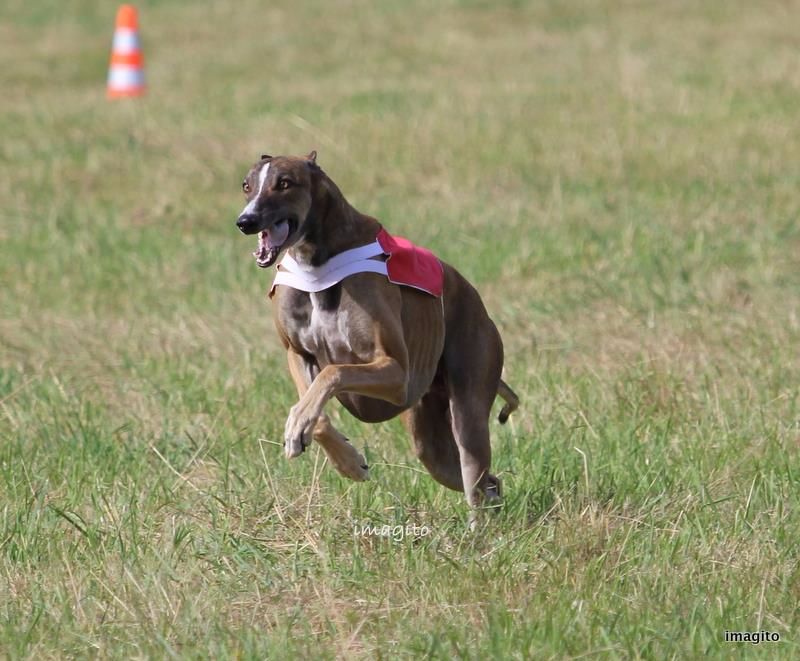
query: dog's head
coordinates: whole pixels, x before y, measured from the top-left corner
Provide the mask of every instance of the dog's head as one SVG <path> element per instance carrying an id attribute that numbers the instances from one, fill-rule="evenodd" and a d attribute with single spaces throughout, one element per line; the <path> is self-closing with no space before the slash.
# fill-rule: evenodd
<path id="1" fill-rule="evenodd" d="M 254 253 L 258 266 L 265 268 L 274 264 L 281 253 L 300 239 L 313 204 L 313 173 L 316 169 L 316 152 L 312 151 L 307 157 L 292 157 L 288 156 L 274 157 L 265 154 L 249 171 L 242 184 L 242 189 L 248 201 L 238 218 L 236 225 L 245 235 L 259 234 L 258 248 Z"/>

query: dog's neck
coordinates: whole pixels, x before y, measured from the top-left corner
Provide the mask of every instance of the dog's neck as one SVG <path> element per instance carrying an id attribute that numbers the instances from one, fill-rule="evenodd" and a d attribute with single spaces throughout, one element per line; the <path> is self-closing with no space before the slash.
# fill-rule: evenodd
<path id="1" fill-rule="evenodd" d="M 304 234 L 302 239 L 287 251 L 299 263 L 316 267 L 323 264 L 332 257 L 346 250 L 372 242 L 381 228 L 380 223 L 373 218 L 363 215 L 350 205 L 333 181 L 329 179 L 322 170 L 318 168 L 312 176 L 312 206 L 304 225 Z"/>

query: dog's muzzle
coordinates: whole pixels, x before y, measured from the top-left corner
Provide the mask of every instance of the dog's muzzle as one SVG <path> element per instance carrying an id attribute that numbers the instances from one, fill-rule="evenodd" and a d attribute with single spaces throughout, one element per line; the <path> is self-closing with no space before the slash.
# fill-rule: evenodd
<path id="1" fill-rule="evenodd" d="M 275 222 L 268 222 L 266 228 L 264 218 L 256 214 L 247 213 L 240 216 L 235 224 L 244 235 L 258 234 L 259 238 L 257 250 L 253 254 L 259 267 L 266 268 L 275 263 L 281 251 L 297 228 L 297 221 L 290 218 L 284 218 Z"/>

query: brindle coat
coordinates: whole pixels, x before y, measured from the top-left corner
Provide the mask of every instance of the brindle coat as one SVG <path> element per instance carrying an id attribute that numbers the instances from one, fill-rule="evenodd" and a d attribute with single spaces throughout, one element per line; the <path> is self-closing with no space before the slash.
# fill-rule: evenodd
<path id="1" fill-rule="evenodd" d="M 291 408 L 285 428 L 285 450 L 288 457 L 297 457 L 314 438 L 341 474 L 362 481 L 369 473 L 363 457 L 331 423 L 323 408 L 335 396 L 350 413 L 364 422 L 381 422 L 400 414 L 413 439 L 416 454 L 437 482 L 465 493 L 472 508 L 500 495 L 500 481 L 489 472 L 491 455 L 488 420 L 496 394 L 507 401 L 499 416 L 502 423 L 518 405 L 518 398 L 502 380 L 503 341 L 476 291 L 451 265 L 444 264 L 444 294 L 440 299 L 414 289 L 393 284 L 384 275 L 365 273 L 353 275 L 324 291 L 309 293 L 278 285 L 273 298 L 276 328 L 287 353 L 290 372 L 299 393 L 299 402 Z M 377 220 L 356 211 L 317 164 L 315 151 L 305 157 L 264 157 L 251 168 L 243 184 L 248 203 L 236 224 L 245 234 L 265 233 L 283 220 L 289 221 L 289 236 L 266 260 L 270 266 L 285 249 L 301 264 L 320 265 L 342 251 L 373 242 L 382 226 Z"/>

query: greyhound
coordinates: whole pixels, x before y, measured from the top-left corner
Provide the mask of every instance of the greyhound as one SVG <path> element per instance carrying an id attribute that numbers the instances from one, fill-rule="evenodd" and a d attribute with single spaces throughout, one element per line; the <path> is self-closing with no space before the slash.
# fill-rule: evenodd
<path id="1" fill-rule="evenodd" d="M 280 278 L 282 265 L 292 263 L 300 281 L 308 274 L 328 273 L 331 265 L 386 235 L 379 221 L 354 209 L 316 162 L 316 151 L 305 157 L 263 155 L 251 168 L 241 185 L 247 202 L 236 223 L 243 234 L 258 234 L 257 266 L 269 268 L 283 256 L 271 295 L 277 332 L 287 352 L 289 370 L 300 400 L 291 408 L 285 426 L 284 447 L 287 458 L 299 456 L 313 439 L 320 444 L 335 468 L 344 476 L 359 481 L 369 477 L 365 459 L 333 425 L 322 409 L 333 396 L 357 419 L 374 424 L 400 415 L 413 440 L 415 453 L 435 480 L 451 489 L 463 492 L 473 511 L 501 497 L 501 481 L 490 472 L 491 451 L 488 419 L 496 395 L 506 401 L 498 417 L 502 424 L 519 405 L 518 397 L 501 378 L 504 357 L 501 337 L 474 287 L 449 264 L 435 260 L 440 273 L 440 295 L 393 283 L 385 274 L 386 254 L 371 254 L 360 262 L 367 266 L 338 280 L 317 279 L 317 287 L 281 283 L 295 281 Z"/>

